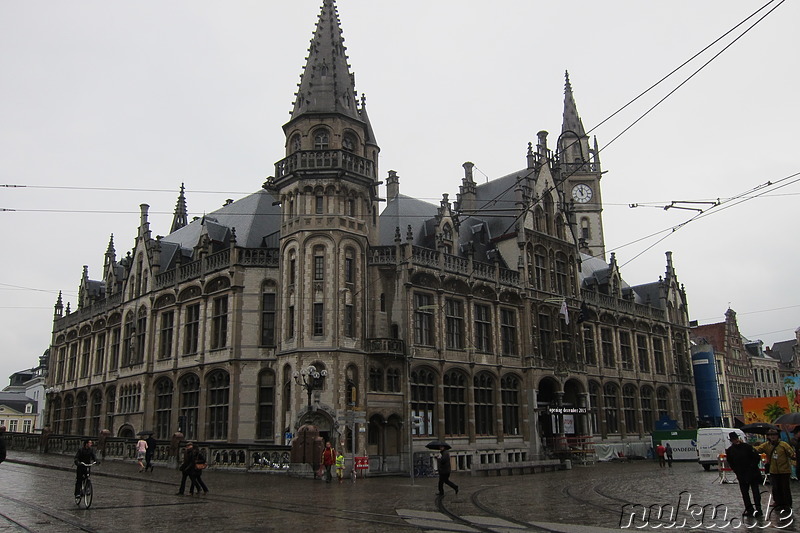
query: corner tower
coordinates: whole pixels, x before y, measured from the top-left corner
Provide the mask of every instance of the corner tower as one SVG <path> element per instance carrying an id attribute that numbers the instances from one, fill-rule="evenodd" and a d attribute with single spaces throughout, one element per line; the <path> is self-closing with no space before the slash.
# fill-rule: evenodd
<path id="1" fill-rule="evenodd" d="M 283 296 L 287 311 L 283 341 L 285 350 L 340 350 L 346 347 L 359 348 L 364 335 L 362 314 L 367 296 L 366 271 L 367 250 L 378 238 L 378 147 L 366 110 L 366 98 L 357 98 L 354 75 L 350 72 L 339 19 L 334 0 L 324 0 L 312 38 L 289 121 L 283 126 L 286 141 L 284 159 L 276 163 L 274 176 L 264 186 L 273 191 L 281 204 L 281 239 Z"/>
<path id="2" fill-rule="evenodd" d="M 575 229 L 575 233 L 581 252 L 606 260 L 602 220 L 602 206 L 600 180 L 602 175 L 596 139 L 592 148 L 576 107 L 568 72 L 565 75 L 565 94 L 562 127 L 558 142 L 559 160 L 565 192 L 568 201 L 572 200 Z"/>

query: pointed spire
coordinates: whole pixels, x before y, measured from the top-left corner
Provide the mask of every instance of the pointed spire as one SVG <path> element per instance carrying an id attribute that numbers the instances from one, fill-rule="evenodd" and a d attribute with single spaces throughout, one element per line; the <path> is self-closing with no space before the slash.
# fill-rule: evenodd
<path id="1" fill-rule="evenodd" d="M 562 128 L 562 133 L 566 131 L 572 131 L 581 137 L 585 136 L 585 131 L 582 122 L 578 113 L 576 104 L 574 98 L 570 81 L 568 71 L 565 71 L 565 94 L 563 115 Z"/>
<path id="2" fill-rule="evenodd" d="M 114 238 L 113 234 L 114 233 L 110 234 L 110 238 L 107 249 L 106 254 L 109 255 L 115 255 Z"/>
<path id="3" fill-rule="evenodd" d="M 361 104 L 359 112 L 361 119 L 366 125 L 366 131 L 367 137 L 365 140 L 366 144 L 378 146 L 372 126 L 367 113 L 366 104 L 366 97 L 362 92 L 361 100 Z"/>
<path id="4" fill-rule="evenodd" d="M 180 192 L 176 205 L 170 233 L 174 232 L 188 224 L 187 206 L 186 204 L 184 183 L 181 183 Z"/>
<path id="5" fill-rule="evenodd" d="M 340 113 L 356 119 L 361 119 L 356 103 L 355 78 L 350 72 L 339 19 L 334 0 L 324 0 L 315 30 L 311 40 L 306 64 L 302 75 L 291 115 L 292 120 L 305 113 Z"/>
<path id="6" fill-rule="evenodd" d="M 62 297 L 62 293 L 60 290 L 59 292 L 56 304 L 54 306 L 54 317 L 59 317 L 63 316 L 63 309 L 64 309 Z"/>

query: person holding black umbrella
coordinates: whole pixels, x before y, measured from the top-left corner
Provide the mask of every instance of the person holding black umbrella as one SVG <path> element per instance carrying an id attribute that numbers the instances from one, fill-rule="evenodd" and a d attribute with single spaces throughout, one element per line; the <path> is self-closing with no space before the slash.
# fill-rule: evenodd
<path id="1" fill-rule="evenodd" d="M 450 455 L 447 446 L 440 446 L 440 455 L 438 461 L 438 472 L 439 476 L 438 489 L 438 495 L 444 495 L 444 486 L 445 484 L 453 488 L 457 495 L 459 490 L 459 486 L 451 482 L 449 478 L 451 473 Z"/>

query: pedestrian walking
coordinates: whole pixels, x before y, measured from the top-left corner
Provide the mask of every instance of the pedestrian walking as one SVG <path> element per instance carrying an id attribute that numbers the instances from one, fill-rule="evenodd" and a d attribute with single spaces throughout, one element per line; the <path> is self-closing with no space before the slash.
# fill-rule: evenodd
<path id="1" fill-rule="evenodd" d="M 202 472 L 207 466 L 206 460 L 203 454 L 198 450 L 195 455 L 194 464 L 191 470 L 190 478 L 191 482 L 190 491 L 190 495 L 194 495 L 195 489 L 199 496 L 201 489 L 204 495 L 210 491 L 202 479 Z"/>
<path id="2" fill-rule="evenodd" d="M 449 478 L 451 473 L 450 455 L 447 447 L 443 446 L 440 449 L 440 455 L 438 459 L 438 472 L 439 476 L 438 489 L 438 495 L 444 495 L 444 486 L 445 484 L 452 487 L 457 495 L 459 490 L 459 486 L 451 482 Z"/>
<path id="3" fill-rule="evenodd" d="M 75 453 L 74 462 L 77 468 L 76 473 L 76 478 L 74 494 L 75 498 L 79 498 L 81 494 L 81 487 L 83 479 L 89 468 L 82 465 L 84 464 L 91 464 L 97 462 L 95 453 L 92 447 L 94 442 L 90 439 L 86 439 L 83 443 L 82 447 Z"/>
<path id="4" fill-rule="evenodd" d="M 668 442 L 665 447 L 665 454 L 667 463 L 669 468 L 672 468 L 673 458 L 673 451 L 671 446 Z"/>
<path id="5" fill-rule="evenodd" d="M 180 487 L 176 494 L 179 495 L 184 495 L 187 478 L 191 480 L 192 471 L 194 468 L 197 453 L 192 442 L 188 442 L 185 447 L 183 460 L 179 468 L 182 473 L 182 477 Z"/>
<path id="6" fill-rule="evenodd" d="M 659 443 L 656 448 L 656 454 L 658 458 L 659 464 L 661 468 L 665 467 L 665 458 L 666 448 L 660 443 Z"/>
<path id="7" fill-rule="evenodd" d="M 330 483 L 332 479 L 331 467 L 335 464 L 336 458 L 336 451 L 332 447 L 331 443 L 328 440 L 322 453 L 322 466 L 324 467 L 326 483 Z"/>
<path id="8" fill-rule="evenodd" d="M 742 442 L 736 432 L 729 432 L 729 438 L 732 445 L 726 449 L 726 458 L 731 468 L 736 475 L 745 508 L 743 516 L 759 517 L 763 516 L 760 491 L 761 475 L 759 467 L 760 455 L 750 444 Z M 753 498 L 749 498 L 751 493 Z"/>
<path id="9" fill-rule="evenodd" d="M 6 451 L 5 436 L 6 426 L 0 426 L 0 463 L 5 462 L 7 452 Z"/>
<path id="10" fill-rule="evenodd" d="M 754 448 L 757 452 L 766 454 L 768 463 L 766 470 L 769 474 L 772 487 L 773 504 L 775 509 L 782 511 L 791 510 L 792 498 L 790 487 L 791 463 L 796 456 L 793 448 L 784 441 L 780 440 L 780 435 L 777 429 L 770 429 L 767 433 L 768 441 Z"/>
<path id="11" fill-rule="evenodd" d="M 145 439 L 147 446 L 145 454 L 145 472 L 149 469 L 152 473 L 153 467 L 152 460 L 153 460 L 156 449 L 157 442 L 153 435 L 149 434 L 147 439 Z"/>
<path id="12" fill-rule="evenodd" d="M 147 443 L 144 439 L 140 438 L 136 445 L 136 456 L 139 468 L 138 472 L 140 473 L 144 471 L 144 462 L 147 449 Z"/>
<path id="13" fill-rule="evenodd" d="M 341 485 L 343 479 L 345 464 L 345 459 L 343 453 L 339 452 L 336 457 L 336 461 L 335 463 L 336 469 L 336 473 L 338 481 Z"/>

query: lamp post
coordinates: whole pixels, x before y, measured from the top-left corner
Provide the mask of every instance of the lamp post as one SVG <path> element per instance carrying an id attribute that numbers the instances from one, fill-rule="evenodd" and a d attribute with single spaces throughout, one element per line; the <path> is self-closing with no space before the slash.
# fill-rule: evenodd
<path id="1" fill-rule="evenodd" d="M 307 391 L 308 403 L 308 410 L 311 411 L 313 391 L 322 389 L 327 372 L 325 369 L 318 371 L 315 366 L 311 365 L 300 371 L 295 371 L 293 375 L 295 382 Z"/>

